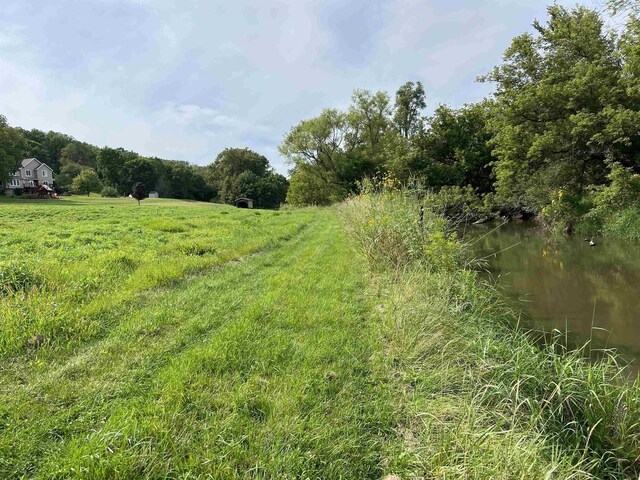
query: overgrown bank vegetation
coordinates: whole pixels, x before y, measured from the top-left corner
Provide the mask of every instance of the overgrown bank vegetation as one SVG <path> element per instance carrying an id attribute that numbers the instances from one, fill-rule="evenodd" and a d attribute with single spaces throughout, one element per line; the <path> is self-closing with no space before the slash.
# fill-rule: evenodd
<path id="1" fill-rule="evenodd" d="M 407 456 L 393 459 L 389 471 L 429 478 L 636 478 L 640 471 L 640 383 L 627 383 L 627 375 L 611 351 L 599 363 L 590 363 L 582 351 L 568 352 L 560 340 L 541 348 L 534 337 L 517 328 L 517 316 L 498 301 L 498 295 L 487 285 L 479 283 L 475 272 L 463 266 L 464 245 L 456 241 L 443 219 L 432 211 L 430 195 L 420 191 L 395 188 L 392 182 L 374 187 L 369 183 L 362 194 L 348 201 L 342 209 L 375 278 L 372 289 L 377 301 L 384 348 L 379 359 L 397 396 L 394 400 L 398 434 L 407 449 Z M 425 206 L 421 222 L 419 206 Z"/>

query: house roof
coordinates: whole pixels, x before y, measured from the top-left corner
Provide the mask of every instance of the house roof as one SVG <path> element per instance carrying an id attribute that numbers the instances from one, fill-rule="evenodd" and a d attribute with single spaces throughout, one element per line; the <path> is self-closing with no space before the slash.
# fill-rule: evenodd
<path id="1" fill-rule="evenodd" d="M 53 168 L 49 166 L 43 162 L 40 162 L 40 163 L 39 167 L 44 166 L 45 166 L 51 170 L 53 173 Z"/>
<path id="2" fill-rule="evenodd" d="M 39 166 L 43 163 L 35 158 L 28 158 L 22 160 L 21 165 L 22 168 L 25 168 L 31 165 L 34 161 L 38 163 L 38 167 Z"/>

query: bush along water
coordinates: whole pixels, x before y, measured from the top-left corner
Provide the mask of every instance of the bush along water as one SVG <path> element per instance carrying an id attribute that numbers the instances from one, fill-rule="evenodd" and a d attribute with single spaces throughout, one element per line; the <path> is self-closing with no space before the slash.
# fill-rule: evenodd
<path id="1" fill-rule="evenodd" d="M 392 460 L 390 469 L 408 475 L 419 475 L 434 478 L 637 478 L 640 471 L 640 382 L 632 382 L 614 352 L 603 352 L 603 359 L 592 364 L 583 350 L 567 351 L 560 335 L 541 346 L 539 339 L 519 328 L 517 314 L 501 303 L 498 294 L 464 265 L 463 245 L 452 235 L 450 225 L 430 207 L 431 195 L 415 188 L 402 188 L 389 177 L 380 182 L 365 182 L 361 194 L 348 200 L 342 207 L 347 227 L 368 261 L 373 274 L 372 293 L 378 300 L 385 352 L 379 360 L 398 392 L 395 404 L 401 423 L 396 427 L 409 453 L 406 458 Z"/>
<path id="2" fill-rule="evenodd" d="M 608 176 L 609 184 L 605 186 L 594 187 L 589 193 L 588 202 L 591 208 L 580 220 L 577 227 L 581 233 L 594 235 L 601 234 L 615 236 L 640 241 L 640 174 L 633 173 L 631 169 L 624 167 L 617 162 L 610 165 L 610 172 Z"/>
<path id="3" fill-rule="evenodd" d="M 401 188 L 399 182 L 392 177 L 387 176 L 379 180 L 366 179 L 362 184 L 360 194 L 351 198 L 344 203 L 343 211 L 347 218 L 348 228 L 372 266 L 378 269 L 402 270 L 418 263 L 431 270 L 451 270 L 461 263 L 461 244 L 456 241 L 456 235 L 445 218 L 434 213 L 433 209 L 424 206 L 433 196 L 416 185 L 412 188 Z"/>

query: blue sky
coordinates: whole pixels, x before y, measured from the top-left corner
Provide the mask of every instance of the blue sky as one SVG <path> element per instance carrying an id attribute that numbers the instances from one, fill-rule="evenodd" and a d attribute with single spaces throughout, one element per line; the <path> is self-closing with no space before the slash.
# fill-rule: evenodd
<path id="1" fill-rule="evenodd" d="M 326 106 L 346 107 L 354 87 L 393 92 L 407 80 L 424 82 L 430 110 L 440 103 L 457 106 L 484 98 L 492 87 L 474 82 L 499 62 L 512 37 L 529 29 L 533 19 L 546 19 L 544 0 L 402 0 L 298 1 L 86 0 L 4 0 L 0 13 L 0 110 L 12 125 L 64 132 L 96 145 L 120 146 L 147 155 L 207 164 L 225 147 L 249 147 L 267 156 L 276 169 L 285 174 L 286 168 L 276 149 L 286 132 L 302 119 L 316 115 Z M 583 4 L 594 7 L 601 0 L 585 0 Z M 575 1 L 557 3 L 573 6 Z"/>

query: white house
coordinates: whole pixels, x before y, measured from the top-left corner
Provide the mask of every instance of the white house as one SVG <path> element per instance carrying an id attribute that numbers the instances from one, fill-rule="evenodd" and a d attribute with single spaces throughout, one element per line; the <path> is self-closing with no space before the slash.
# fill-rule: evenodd
<path id="1" fill-rule="evenodd" d="M 41 185 L 53 186 L 54 177 L 53 176 L 53 171 L 49 166 L 35 158 L 23 159 L 18 170 L 13 175 L 6 184 L 0 183 L 0 188 L 3 188 L 6 194 L 13 194 L 14 190 L 19 189 L 23 189 L 36 188 Z"/>

